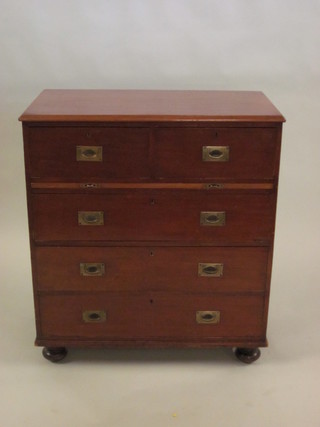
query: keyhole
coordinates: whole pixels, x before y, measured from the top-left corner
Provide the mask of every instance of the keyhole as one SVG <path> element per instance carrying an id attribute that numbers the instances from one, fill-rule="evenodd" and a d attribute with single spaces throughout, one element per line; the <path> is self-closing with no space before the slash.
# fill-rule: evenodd
<path id="1" fill-rule="evenodd" d="M 150 304 L 153 304 L 154 300 L 153 302 L 153 299 L 150 299 Z"/>
<path id="2" fill-rule="evenodd" d="M 150 203 L 151 205 L 155 205 L 155 199 L 151 199 Z"/>
<path id="3" fill-rule="evenodd" d="M 150 256 L 154 256 L 154 252 L 152 251 L 150 251 Z"/>

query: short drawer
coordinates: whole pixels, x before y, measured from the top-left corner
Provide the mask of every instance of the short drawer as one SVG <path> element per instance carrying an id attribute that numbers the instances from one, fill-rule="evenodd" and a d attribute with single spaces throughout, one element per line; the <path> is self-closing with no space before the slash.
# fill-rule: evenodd
<path id="1" fill-rule="evenodd" d="M 213 242 L 217 246 L 219 242 L 262 243 L 271 240 L 274 226 L 274 199 L 273 194 L 236 194 L 214 195 L 204 191 L 157 191 L 118 192 L 105 194 L 33 194 L 32 199 L 33 223 L 33 237 L 35 241 L 64 241 L 196 241 Z"/>
<path id="2" fill-rule="evenodd" d="M 75 182 L 88 180 L 92 182 L 101 180 L 112 181 L 119 179 L 145 180 L 149 175 L 148 155 L 149 149 L 149 134 L 147 129 L 127 128 L 81 127 L 35 127 L 28 130 L 27 148 L 28 152 L 28 167 L 30 178 L 34 181 L 71 181 Z"/>
<path id="3" fill-rule="evenodd" d="M 61 247 L 35 247 L 34 254 L 37 289 L 43 291 L 72 291 L 83 292 L 152 290 L 153 291 L 178 291 L 203 293 L 222 292 L 245 292 L 254 291 L 261 292 L 265 291 L 267 263 L 269 251 L 268 247 L 241 247 L 237 248 L 219 247 Z"/>
<path id="4" fill-rule="evenodd" d="M 278 132 L 277 128 L 172 128 L 162 128 L 155 130 L 155 146 L 154 150 L 155 160 L 155 174 L 157 178 L 165 181 L 172 180 L 183 180 L 196 181 L 200 179 L 205 180 L 221 180 L 225 179 L 244 180 L 274 179 L 276 164 Z"/>
<path id="5" fill-rule="evenodd" d="M 206 297 L 197 295 L 187 296 L 179 293 L 172 295 L 157 293 L 149 293 L 135 294 L 123 293 L 119 294 L 108 293 L 95 296 L 90 295 L 80 296 L 44 296 L 39 298 L 41 338 L 57 338 L 118 339 L 151 339 L 172 338 L 198 340 L 202 339 L 254 337 L 263 337 L 265 333 L 263 321 L 264 309 L 264 298 L 259 296 L 217 297 Z"/>

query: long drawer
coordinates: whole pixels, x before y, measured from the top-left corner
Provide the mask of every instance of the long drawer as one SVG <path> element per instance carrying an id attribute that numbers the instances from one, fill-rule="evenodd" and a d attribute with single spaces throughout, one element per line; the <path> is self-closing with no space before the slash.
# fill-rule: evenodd
<path id="1" fill-rule="evenodd" d="M 142 191 L 118 192 L 103 194 L 36 194 L 32 195 L 33 237 L 35 241 L 61 241 L 65 240 L 74 241 L 185 241 L 211 242 L 215 245 L 221 242 L 239 242 L 243 244 L 257 244 L 270 241 L 273 237 L 274 223 L 274 199 L 273 194 L 224 194 L 214 195 L 204 191 Z"/>
<path id="2" fill-rule="evenodd" d="M 150 180 L 173 181 L 202 181 L 228 179 L 237 180 L 273 180 L 275 175 L 277 152 L 277 128 L 149 128 L 67 127 L 37 127 L 28 129 L 28 168 L 32 181 L 121 181 L 125 180 L 140 181 Z"/>
<path id="3" fill-rule="evenodd" d="M 110 338 L 115 339 L 149 339 L 174 338 L 195 340 L 215 338 L 262 338 L 265 334 L 263 323 L 264 303 L 264 297 L 255 296 L 219 297 L 193 295 L 189 296 L 178 293 L 172 295 L 148 292 L 139 294 L 130 293 L 76 296 L 47 296 L 39 297 L 39 306 L 41 314 L 40 324 L 41 338 L 61 338 L 66 337 L 96 339 Z"/>
<path id="4" fill-rule="evenodd" d="M 37 289 L 41 291 L 72 291 L 83 292 L 153 290 L 207 293 L 218 292 L 237 292 L 264 291 L 266 282 L 266 269 L 269 252 L 269 247 L 241 247 L 237 248 L 219 247 L 48 247 L 36 247 L 34 251 L 34 257 L 37 267 L 35 271 L 36 277 Z"/>

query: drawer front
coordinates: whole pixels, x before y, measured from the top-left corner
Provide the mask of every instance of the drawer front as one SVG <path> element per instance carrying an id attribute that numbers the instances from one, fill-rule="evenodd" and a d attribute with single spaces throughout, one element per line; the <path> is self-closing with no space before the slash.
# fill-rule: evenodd
<path id="1" fill-rule="evenodd" d="M 262 247 L 235 248 L 211 247 L 74 247 L 36 247 L 35 252 L 37 282 L 38 290 L 57 291 L 93 291 L 116 291 L 157 290 L 195 292 L 222 292 L 261 291 L 265 289 L 268 254 L 268 248 Z"/>
<path id="2" fill-rule="evenodd" d="M 88 295 L 84 296 L 44 296 L 39 298 L 39 303 L 41 314 L 41 338 L 63 338 L 72 337 L 92 339 L 134 339 L 139 338 L 148 339 L 167 338 L 190 339 L 195 340 L 220 338 L 263 337 L 265 332 L 263 322 L 264 298 L 256 296 L 244 297 L 207 297 L 197 295 L 185 296 L 183 294 L 169 295 L 149 292 L 141 294 L 101 294 L 97 296 Z"/>
<path id="3" fill-rule="evenodd" d="M 41 127 L 37 128 L 30 128 L 28 142 L 29 166 L 31 179 L 37 181 L 88 181 L 92 182 L 101 180 L 112 181 L 119 179 L 124 179 L 144 180 L 150 173 L 148 168 L 149 134 L 147 129 L 79 127 Z"/>
<path id="4" fill-rule="evenodd" d="M 277 128 L 203 128 L 193 129 L 189 128 L 171 129 L 164 128 L 155 130 L 155 174 L 157 178 L 165 180 L 180 180 L 186 179 L 191 181 L 204 180 L 218 180 L 222 179 L 245 180 L 273 179 L 276 173 L 275 168 L 277 147 Z"/>
<path id="5" fill-rule="evenodd" d="M 213 195 L 207 192 L 191 191 L 136 191 L 134 192 L 121 192 L 95 195 L 71 194 L 34 194 L 32 198 L 33 220 L 33 236 L 36 241 L 66 240 L 79 241 L 200 241 L 217 243 L 222 242 L 259 243 L 269 241 L 272 237 L 274 224 L 274 199 L 272 194 Z M 221 222 L 219 214 L 223 214 Z"/>

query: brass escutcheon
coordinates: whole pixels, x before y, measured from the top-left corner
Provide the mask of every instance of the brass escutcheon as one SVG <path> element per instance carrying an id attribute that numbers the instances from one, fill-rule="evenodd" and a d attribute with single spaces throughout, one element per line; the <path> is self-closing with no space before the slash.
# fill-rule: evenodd
<path id="1" fill-rule="evenodd" d="M 96 183 L 81 183 L 79 184 L 80 188 L 91 189 L 99 188 L 100 186 L 100 184 Z"/>
<path id="2" fill-rule="evenodd" d="M 204 188 L 209 190 L 212 189 L 223 189 L 224 185 L 225 184 L 219 183 L 210 183 L 208 184 L 204 184 Z"/>

